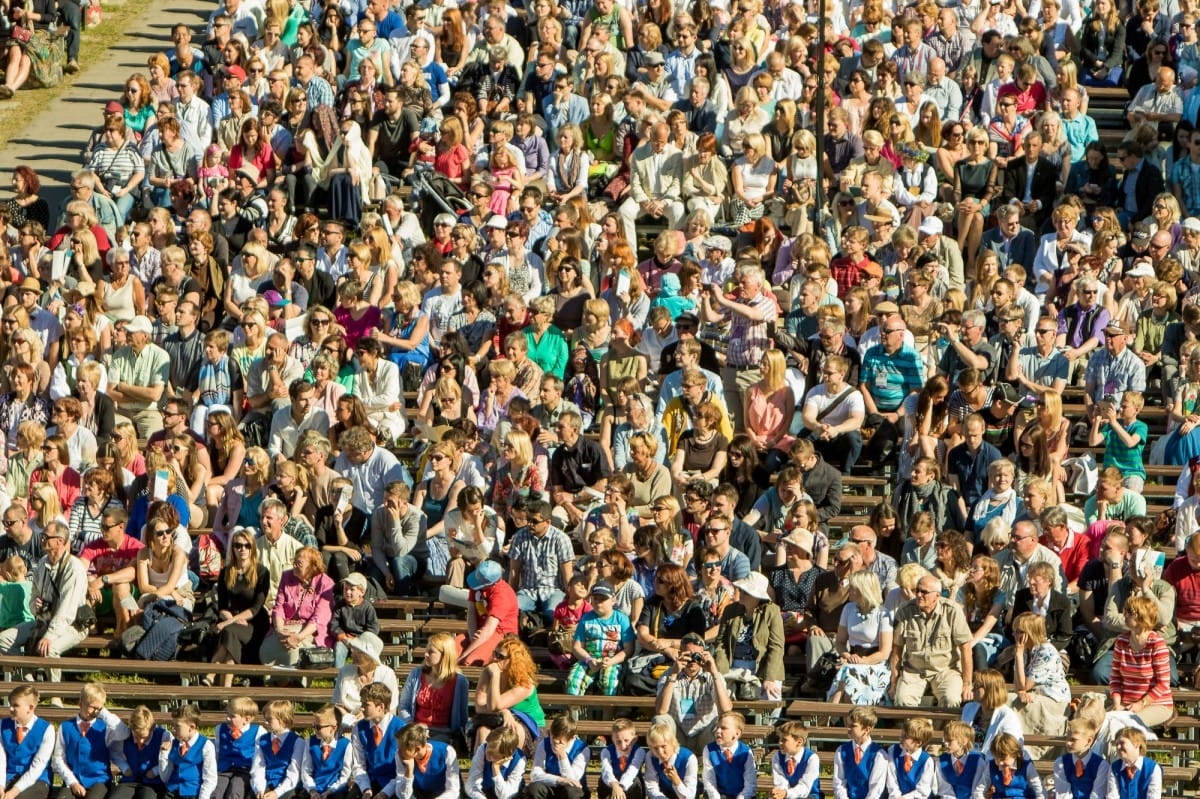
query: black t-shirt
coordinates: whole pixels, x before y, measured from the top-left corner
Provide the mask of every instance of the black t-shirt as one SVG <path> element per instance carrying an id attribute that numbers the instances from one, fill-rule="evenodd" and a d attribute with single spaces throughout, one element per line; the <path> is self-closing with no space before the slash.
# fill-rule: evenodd
<path id="1" fill-rule="evenodd" d="M 1106 568 L 1101 558 L 1095 558 L 1087 562 L 1081 571 L 1077 583 L 1080 592 L 1088 591 L 1092 592 L 1094 614 L 1101 619 L 1107 602 L 1109 586 Z"/>
<path id="2" fill-rule="evenodd" d="M 637 622 L 637 626 L 647 625 L 651 636 L 673 640 L 680 639 L 689 632 L 703 636 L 707 629 L 707 622 L 704 611 L 699 603 L 689 600 L 677 614 L 670 614 L 665 610 L 663 598 L 656 596 L 647 601 Z"/>

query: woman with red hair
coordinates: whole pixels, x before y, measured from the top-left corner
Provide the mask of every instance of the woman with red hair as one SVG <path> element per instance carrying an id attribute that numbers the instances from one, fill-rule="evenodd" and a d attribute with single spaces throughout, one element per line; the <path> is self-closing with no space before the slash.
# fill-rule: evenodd
<path id="1" fill-rule="evenodd" d="M 13 170 L 11 183 L 15 197 L 5 201 L 2 206 L 8 210 L 11 224 L 18 229 L 28 221 L 38 221 L 45 229 L 49 227 L 49 204 L 39 196 L 41 186 L 39 177 L 33 169 L 25 165 L 18 165 Z"/>

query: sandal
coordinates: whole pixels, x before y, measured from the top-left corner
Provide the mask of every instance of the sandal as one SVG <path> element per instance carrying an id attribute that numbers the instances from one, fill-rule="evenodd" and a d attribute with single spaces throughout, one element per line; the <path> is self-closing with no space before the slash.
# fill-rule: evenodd
<path id="1" fill-rule="evenodd" d="M 4 85 L 0 85 L 0 99 L 11 99 L 14 95 L 14 91 L 10 88 Z"/>

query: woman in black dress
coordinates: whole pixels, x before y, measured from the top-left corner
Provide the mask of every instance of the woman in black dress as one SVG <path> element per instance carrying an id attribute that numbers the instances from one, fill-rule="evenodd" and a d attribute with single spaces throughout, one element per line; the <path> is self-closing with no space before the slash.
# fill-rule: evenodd
<path id="1" fill-rule="evenodd" d="M 252 530 L 238 529 L 231 534 L 226 564 L 220 574 L 217 584 L 218 620 L 212 631 L 218 636 L 218 646 L 212 657 L 212 663 L 243 664 L 257 660 L 259 648 L 268 630 L 268 615 L 265 610 L 270 584 L 270 577 L 266 568 L 260 564 Z M 232 687 L 232 674 L 223 677 L 225 688 Z M 207 675 L 202 682 L 207 685 L 213 684 L 213 675 Z"/>

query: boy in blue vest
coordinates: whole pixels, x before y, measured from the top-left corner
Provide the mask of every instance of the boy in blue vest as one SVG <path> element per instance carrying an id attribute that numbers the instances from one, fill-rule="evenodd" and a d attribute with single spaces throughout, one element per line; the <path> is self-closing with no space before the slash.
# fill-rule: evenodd
<path id="1" fill-rule="evenodd" d="M 515 731 L 506 726 L 490 730 L 484 743 L 477 747 L 473 755 L 465 791 L 468 799 L 514 799 L 522 794 L 527 759 L 518 746 L 519 740 Z"/>
<path id="2" fill-rule="evenodd" d="M 1019 740 L 1009 733 L 998 733 L 993 740 L 991 750 L 992 758 L 988 765 L 987 780 L 986 786 L 981 786 L 983 795 L 991 799 L 1044 799 L 1044 789 L 1034 764 L 1025 752 Z M 1143 794 L 1137 799 L 1145 799 Z M 977 788 L 977 797 L 981 791 Z"/>
<path id="3" fill-rule="evenodd" d="M 582 799 L 589 795 L 586 780 L 586 770 L 590 760 L 590 746 L 576 735 L 576 723 L 566 714 L 555 717 L 550 723 L 548 732 L 537 744 L 533 758 L 530 783 L 526 791 L 527 799 Z"/>
<path id="4" fill-rule="evenodd" d="M 1093 794 L 1102 795 L 1108 784 L 1109 766 L 1103 757 L 1092 752 L 1097 729 L 1092 721 L 1079 717 L 1070 720 L 1066 726 L 1068 752 L 1056 760 L 1053 770 L 1055 799 L 1089 799 Z"/>
<path id="5" fill-rule="evenodd" d="M 453 746 L 443 742 L 429 739 L 429 729 L 423 724 L 410 724 L 400 732 L 397 741 L 400 757 L 397 779 L 396 799 L 460 799 L 461 775 L 457 754 Z"/>
<path id="6" fill-rule="evenodd" d="M 846 729 L 850 740 L 840 745 L 834 755 L 832 783 L 834 799 L 880 799 L 887 787 L 888 775 L 888 762 L 883 747 L 871 740 L 871 733 L 877 722 L 877 716 L 873 709 L 867 706 L 854 706 L 847 715 Z"/>
<path id="7" fill-rule="evenodd" d="M 1127 727 L 1117 733 L 1113 741 L 1119 758 L 1112 761 L 1108 778 L 1106 797 L 1110 799 L 1152 799 L 1162 796 L 1162 768 L 1153 760 L 1146 756 L 1147 748 L 1145 734 L 1139 728 Z"/>
<path id="8" fill-rule="evenodd" d="M 60 725 L 52 762 L 54 771 L 63 782 L 59 794 L 60 799 L 104 799 L 111 785 L 113 764 L 122 772 L 127 766 L 121 746 L 130 733 L 121 720 L 105 707 L 106 692 L 101 684 L 91 683 L 80 690 L 77 715 Z"/>
<path id="9" fill-rule="evenodd" d="M 944 751 L 938 756 L 937 782 L 937 799 L 971 799 L 976 786 L 985 776 L 985 759 L 982 753 L 973 751 L 974 741 L 974 731 L 970 724 L 957 720 L 947 722 L 943 728 Z"/>
<path id="10" fill-rule="evenodd" d="M 773 787 L 770 795 L 772 799 L 816 799 L 821 796 L 819 785 L 820 764 L 818 754 L 807 747 L 807 731 L 801 722 L 789 721 L 777 726 L 776 732 L 779 743 L 779 749 L 771 759 L 771 768 Z"/>
<path id="11" fill-rule="evenodd" d="M 51 724 L 35 715 L 40 696 L 34 685 L 22 685 L 13 689 L 8 696 L 10 716 L 0 721 L 0 740 L 5 754 L 5 778 L 3 799 L 47 799 L 51 783 L 50 763 L 56 740 L 54 729 Z"/>
<path id="12" fill-rule="evenodd" d="M 264 726 L 267 733 L 256 741 L 250 775 L 250 785 L 255 799 L 288 799 L 299 786 L 304 753 L 304 744 L 301 738 L 291 730 L 294 720 L 294 705 L 288 700 L 275 700 L 268 704 L 264 713 Z"/>
<path id="13" fill-rule="evenodd" d="M 217 726 L 215 732 L 218 776 L 215 791 L 216 799 L 250 799 L 253 795 L 249 781 L 257 740 L 268 733 L 254 721 L 259 716 L 259 705 L 248 697 L 235 697 L 227 702 L 227 721 Z"/>
<path id="14" fill-rule="evenodd" d="M 902 721 L 900 741 L 889 749 L 889 796 L 893 799 L 928 799 L 934 791 L 936 782 L 936 769 L 934 758 L 924 749 L 933 735 L 933 724 L 926 718 L 910 718 Z"/>
<path id="15" fill-rule="evenodd" d="M 680 746 L 676 736 L 674 723 L 654 723 L 647 734 L 648 752 L 645 771 L 645 788 L 648 799 L 695 799 L 698 787 L 699 769 L 697 758 L 690 750 Z"/>
<path id="16" fill-rule="evenodd" d="M 371 683 L 363 688 L 361 692 L 363 718 L 354 725 L 352 737 L 357 773 L 349 793 L 350 799 L 370 799 L 374 797 L 394 797 L 395 793 L 397 770 L 396 766 L 397 746 L 396 737 L 406 723 L 391 712 L 392 692 L 388 686 L 381 683 Z"/>
<path id="17" fill-rule="evenodd" d="M 633 722 L 626 718 L 618 718 L 613 721 L 611 732 L 611 742 L 602 749 L 600 761 L 601 765 L 598 792 L 599 799 L 644 799 L 644 785 L 641 775 L 642 768 L 646 755 L 645 750 L 637 745 L 637 734 Z"/>
<path id="18" fill-rule="evenodd" d="M 353 777 L 353 754 L 350 740 L 338 734 L 339 722 L 336 710 L 333 705 L 325 705 L 314 712 L 314 734 L 308 740 L 308 750 L 301 773 L 301 785 L 308 793 L 309 799 L 345 799 Z"/>
<path id="19" fill-rule="evenodd" d="M 714 731 L 714 741 L 706 745 L 703 751 L 702 778 L 706 799 L 754 799 L 757 785 L 755 760 L 749 747 L 739 740 L 746 721 L 741 713 L 731 711 L 720 714 Z"/>
<path id="20" fill-rule="evenodd" d="M 127 725 L 130 734 L 122 743 L 122 753 L 127 764 L 119 776 L 118 783 L 108 795 L 108 799 L 162 799 L 165 788 L 160 776 L 159 761 L 164 745 L 169 746 L 170 736 L 167 730 L 156 724 L 152 710 L 140 705 L 131 711 Z"/>
<path id="21" fill-rule="evenodd" d="M 164 741 L 159 763 L 159 771 L 165 787 L 167 799 L 213 799 L 219 783 L 217 750 L 212 741 L 199 733 L 198 728 L 201 718 L 199 708 L 193 704 L 187 704 L 175 709 L 172 713 L 174 725 L 172 742 Z"/>

